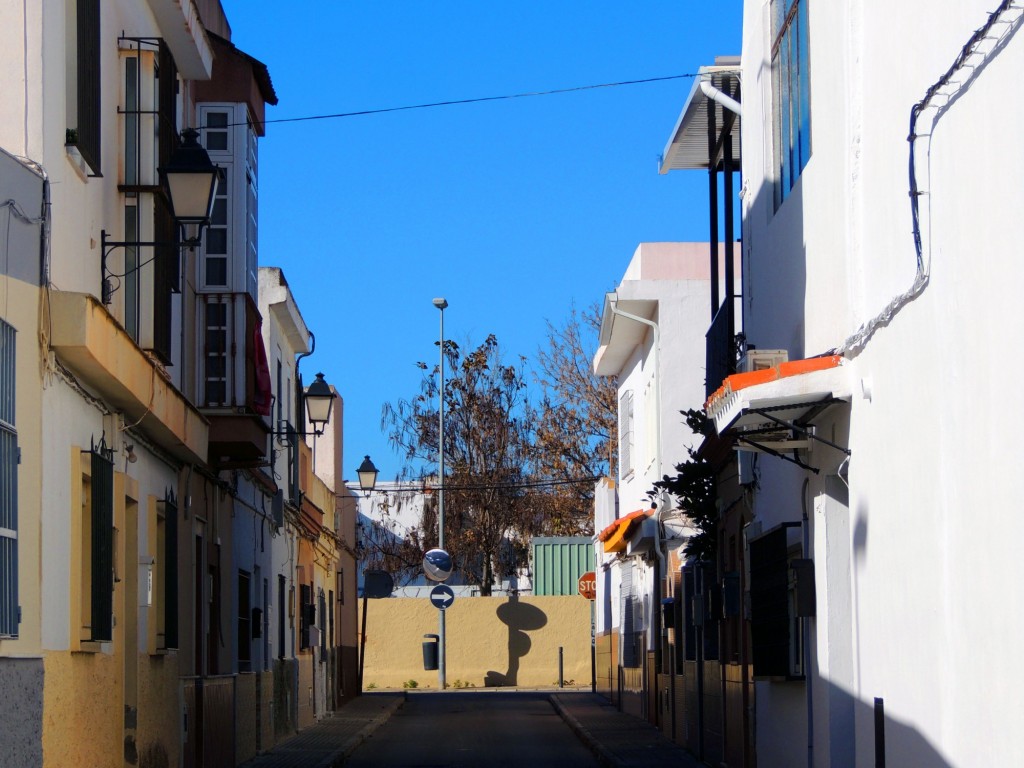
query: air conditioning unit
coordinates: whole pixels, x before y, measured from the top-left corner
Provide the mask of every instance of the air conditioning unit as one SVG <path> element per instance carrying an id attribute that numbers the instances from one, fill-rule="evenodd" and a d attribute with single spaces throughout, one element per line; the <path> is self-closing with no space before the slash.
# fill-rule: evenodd
<path id="1" fill-rule="evenodd" d="M 743 373 L 767 369 L 788 361 L 788 350 L 776 349 L 750 349 L 740 358 L 736 372 Z"/>

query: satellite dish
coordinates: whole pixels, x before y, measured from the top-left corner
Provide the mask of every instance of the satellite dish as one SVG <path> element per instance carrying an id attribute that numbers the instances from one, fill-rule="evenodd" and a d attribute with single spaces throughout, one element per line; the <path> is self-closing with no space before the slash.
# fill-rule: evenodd
<path id="1" fill-rule="evenodd" d="M 426 577 L 433 581 L 443 582 L 451 576 L 453 568 L 452 559 L 450 555 L 444 550 L 435 548 L 428 551 L 425 555 L 423 561 L 423 568 Z"/>

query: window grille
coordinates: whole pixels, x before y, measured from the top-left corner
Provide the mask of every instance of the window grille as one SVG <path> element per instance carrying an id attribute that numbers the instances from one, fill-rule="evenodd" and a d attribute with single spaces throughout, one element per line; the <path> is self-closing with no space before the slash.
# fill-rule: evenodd
<path id="1" fill-rule="evenodd" d="M 102 437 L 100 443 L 91 445 L 91 585 L 91 641 L 112 641 L 114 568 L 113 557 L 113 450 L 107 447 Z"/>
<path id="2" fill-rule="evenodd" d="M 164 550 L 161 554 L 164 559 L 163 607 L 164 617 L 164 646 L 168 649 L 177 649 L 179 645 L 178 618 L 178 511 L 175 494 L 169 489 L 164 498 L 165 528 Z"/>
<path id="3" fill-rule="evenodd" d="M 18 480 L 17 473 L 19 454 L 15 424 L 15 329 L 0 319 L 0 637 L 17 637 L 20 617 L 18 602 Z"/>

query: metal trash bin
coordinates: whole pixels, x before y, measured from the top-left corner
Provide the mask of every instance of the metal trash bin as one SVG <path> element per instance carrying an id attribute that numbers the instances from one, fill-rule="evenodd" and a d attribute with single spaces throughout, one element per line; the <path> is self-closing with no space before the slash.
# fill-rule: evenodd
<path id="1" fill-rule="evenodd" d="M 429 671 L 438 670 L 439 635 L 435 634 L 425 634 L 424 637 L 428 639 L 422 643 L 424 670 Z"/>

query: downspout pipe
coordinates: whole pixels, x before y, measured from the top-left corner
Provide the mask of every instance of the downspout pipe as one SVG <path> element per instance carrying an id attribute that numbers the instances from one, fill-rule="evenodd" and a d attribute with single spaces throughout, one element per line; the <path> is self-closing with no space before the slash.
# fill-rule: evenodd
<path id="1" fill-rule="evenodd" d="M 708 80 L 702 80 L 700 83 L 700 88 L 703 94 L 709 99 L 714 101 L 733 113 L 742 118 L 742 106 L 739 102 L 721 90 L 716 87 Z"/>

